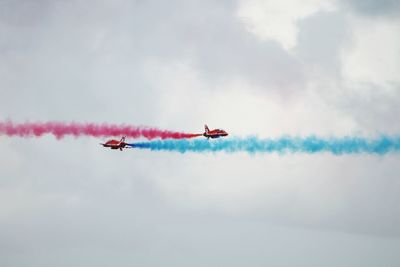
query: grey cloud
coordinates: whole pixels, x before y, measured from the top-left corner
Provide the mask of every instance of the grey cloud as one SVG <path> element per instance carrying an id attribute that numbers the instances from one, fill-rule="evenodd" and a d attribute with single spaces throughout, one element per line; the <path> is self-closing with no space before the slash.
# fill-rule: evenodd
<path id="1" fill-rule="evenodd" d="M 38 23 L 43 19 L 43 15 L 45 15 L 49 12 L 53 2 L 57 2 L 58 1 L 40 0 L 36 1 L 22 0 L 18 1 L 8 0 L 2 0 L 0 3 L 0 22 L 6 24 L 22 27 L 29 27 Z"/>
<path id="2" fill-rule="evenodd" d="M 47 117 L 50 109 L 55 118 L 73 106 L 79 106 L 89 118 L 101 112 L 107 120 L 106 110 L 115 108 L 112 102 L 104 101 L 102 96 L 113 95 L 123 95 L 128 99 L 144 98 L 151 102 L 162 88 L 151 88 L 143 74 L 144 63 L 148 60 L 155 59 L 162 62 L 186 62 L 192 65 L 207 78 L 218 81 L 240 78 L 259 85 L 266 89 L 277 88 L 283 92 L 294 88 L 299 89 L 304 81 L 301 65 L 273 42 L 261 42 L 244 29 L 244 25 L 235 17 L 235 2 L 230 3 L 209 1 L 195 2 L 180 1 L 165 3 L 154 1 L 107 1 L 94 5 L 89 2 L 80 2 L 60 1 L 52 2 L 42 1 L 35 4 L 28 2 L 15 3 L 7 2 L 3 4 L 1 52 L 3 60 L 0 69 L 3 82 L 2 93 L 6 90 L 16 92 L 20 95 L 30 95 L 26 98 L 15 98 L 16 94 L 7 96 L 10 101 L 3 103 L 7 110 L 17 111 L 21 107 L 30 108 L 30 112 L 38 117 Z M 44 94 L 48 102 L 47 107 L 39 104 Z M 69 115 L 81 116 L 82 112 L 71 110 Z M 126 108 L 123 113 L 133 114 Z M 149 121 L 154 114 L 148 113 Z M 79 90 L 79 97 L 76 96 L 75 90 Z M 25 13 L 34 15 L 25 17 Z M 141 103 L 134 103 L 140 107 Z"/>
<path id="3" fill-rule="evenodd" d="M 12 252 L 2 257 L 3 262 L 15 262 L 19 265 L 42 266 L 99 266 L 117 265 L 122 267 L 134 265 L 147 266 L 163 266 L 167 265 L 186 266 L 189 261 L 192 266 L 241 266 L 245 265 L 260 266 L 267 264 L 277 266 L 290 266 L 295 262 L 297 266 L 318 266 L 322 265 L 333 266 L 353 266 L 359 264 L 366 266 L 376 266 L 382 264 L 391 267 L 398 258 L 397 250 L 392 248 L 399 245 L 398 241 L 352 235 L 313 231 L 274 226 L 266 223 L 216 216 L 209 214 L 198 216 L 186 213 L 171 214 L 172 220 L 166 216 L 140 217 L 141 224 L 136 221 L 114 221 L 109 219 L 98 222 L 91 220 L 88 215 L 77 213 L 73 221 L 63 222 L 62 217 L 51 222 L 60 223 L 64 232 L 70 235 L 68 241 L 62 245 L 57 244 L 57 232 L 49 226 L 45 237 L 33 233 L 31 238 L 40 242 L 33 242 L 33 248 L 21 258 Z M 42 229 L 40 223 L 47 223 L 39 218 L 36 224 L 28 226 L 34 230 Z M 81 225 L 89 220 L 95 226 L 82 229 Z M 121 228 L 133 232 L 120 232 Z M 40 241 L 47 241 L 43 247 Z M 376 254 L 384 256 L 379 259 Z M 109 235 L 105 230 L 114 233 Z M 122 219 L 116 216 L 115 220 Z M 84 230 L 78 233 L 77 229 Z M 285 254 L 280 254 L 283 249 Z M 112 225 L 119 227 L 114 229 Z M 371 249 L 374 253 L 368 253 Z"/>
<path id="4" fill-rule="evenodd" d="M 336 104 L 348 115 L 353 117 L 358 124 L 363 128 L 365 132 L 369 132 L 373 134 L 380 134 L 384 133 L 389 134 L 396 135 L 400 132 L 400 127 L 397 122 L 400 109 L 399 105 L 400 99 L 399 84 L 387 84 L 381 85 L 362 82 L 357 84 L 346 85 L 348 89 L 343 93 L 345 97 L 335 100 Z M 368 92 L 368 96 L 363 95 L 366 90 Z"/>
<path id="5" fill-rule="evenodd" d="M 397 155 L 382 158 L 361 156 L 347 157 L 288 155 L 278 158 L 274 155 L 259 156 L 214 154 L 201 155 L 157 153 L 133 150 L 125 153 L 100 149 L 99 140 L 66 138 L 60 142 L 48 137 L 37 139 L 8 138 L 0 136 L 0 265 L 5 267 L 22 266 L 230 266 L 399 266 L 398 172 Z M 216 89 L 221 81 L 243 79 L 264 89 L 266 93 L 279 91 L 284 96 L 291 90 L 305 90 L 308 76 L 306 68 L 311 65 L 321 69 L 338 80 L 340 48 L 348 36 L 344 14 L 321 12 L 299 21 L 298 45 L 291 55 L 273 41 L 261 41 L 247 31 L 236 16 L 236 1 L 9 1 L 0 1 L 0 116 L 20 120 L 31 119 L 124 122 L 155 125 L 162 112 L 159 95 L 167 90 L 151 81 L 159 79 L 157 71 L 149 74 L 145 68 L 148 61 L 160 62 L 165 66 L 179 62 L 190 65 L 206 85 Z M 363 94 L 344 94 L 344 100 L 328 103 L 369 131 L 380 129 L 394 133 L 398 132 L 397 119 L 399 97 L 381 96 L 378 92 L 369 99 Z M 177 116 L 193 122 L 193 115 L 178 107 Z M 190 95 L 197 89 L 187 88 L 183 93 Z M 248 192 L 254 182 L 257 192 Z M 194 99 L 193 106 L 200 110 L 214 107 L 197 107 Z M 253 119 L 267 124 L 262 116 Z M 241 190 L 235 196 L 235 186 Z M 354 7 L 362 4 L 352 1 Z M 290 120 L 286 114 L 281 120 Z"/>
<path id="6" fill-rule="evenodd" d="M 299 31 L 298 36 L 298 44 L 294 50 L 298 58 L 308 66 L 312 66 L 320 70 L 325 71 L 332 75 L 337 76 L 339 75 L 341 66 L 340 57 L 341 50 L 343 45 L 346 41 L 349 34 L 344 16 L 339 12 L 319 12 L 298 22 Z"/>
<path id="7" fill-rule="evenodd" d="M 371 16 L 397 16 L 400 12 L 400 2 L 397 0 L 385 0 L 381 1 L 371 0 L 352 0 L 348 1 L 343 1 L 343 4 L 349 6 L 356 12 L 364 15 Z"/>
<path id="8" fill-rule="evenodd" d="M 12 143 L 22 155 L 21 167 L 13 172 L 13 182 L 6 187 L 2 185 L 1 198 L 8 192 L 7 203 L 1 202 L 0 207 L 14 207 L 6 216 L 0 217 L 0 262 L 2 266 L 107 266 L 115 264 L 119 266 L 163 266 L 167 265 L 186 266 L 189 261 L 195 266 L 242 266 L 250 263 L 254 266 L 290 266 L 295 263 L 300 266 L 353 266 L 359 264 L 365 266 L 376 266 L 380 264 L 395 266 L 400 260 L 398 250 L 400 241 L 393 237 L 393 228 L 398 230 L 398 214 L 391 212 L 396 209 L 397 198 L 396 175 L 392 173 L 382 178 L 389 168 L 396 165 L 396 159 L 379 162 L 373 158 L 312 158 L 286 161 L 282 158 L 276 169 L 281 170 L 285 166 L 291 166 L 294 174 L 301 173 L 307 162 L 313 164 L 312 177 L 281 177 L 275 181 L 283 180 L 279 188 L 271 182 L 272 190 L 261 198 L 256 209 L 250 205 L 242 213 L 230 214 L 211 207 L 199 208 L 191 203 L 184 191 L 189 183 L 195 186 L 202 177 L 209 176 L 217 183 L 219 177 L 234 172 L 255 174 L 253 168 L 263 162 L 270 170 L 275 163 L 267 159 L 271 156 L 252 158 L 250 165 L 243 163 L 247 156 L 218 155 L 214 158 L 189 155 L 171 154 L 166 155 L 142 152 L 114 153 L 94 148 L 92 140 L 64 140 L 61 148 L 59 141 L 49 140 L 24 140 Z M 153 182 L 156 176 L 167 181 L 178 179 L 181 190 L 174 193 L 181 202 L 178 206 L 171 198 L 158 190 Z M 225 196 L 220 201 L 235 204 L 235 200 Z M 265 179 L 274 179 L 267 171 L 260 175 Z M 363 163 L 373 167 L 373 171 L 362 169 Z M 191 165 L 204 170 L 199 172 L 191 171 Z M 243 176 L 239 178 L 247 181 L 252 178 Z M 55 154 L 57 147 L 64 152 Z M 231 184 L 226 184 L 226 191 L 230 190 Z M 351 165 L 355 163 L 360 164 L 356 169 Z M 299 184 L 288 187 L 288 182 Z M 23 153 L 29 145 L 33 148 Z M 299 185 L 307 182 L 306 188 Z M 207 198 L 213 198 L 212 191 Z M 238 179 L 231 176 L 233 182 Z M 382 179 L 390 182 L 381 183 Z M 240 168 L 233 166 L 245 165 Z"/>

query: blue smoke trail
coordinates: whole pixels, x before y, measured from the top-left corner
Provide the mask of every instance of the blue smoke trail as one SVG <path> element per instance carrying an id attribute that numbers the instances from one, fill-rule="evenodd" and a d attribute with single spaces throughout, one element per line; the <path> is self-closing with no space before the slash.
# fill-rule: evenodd
<path id="1" fill-rule="evenodd" d="M 200 139 L 194 140 L 158 140 L 146 142 L 141 142 L 129 144 L 129 146 L 140 149 L 175 151 L 183 153 L 188 152 L 214 152 L 223 151 L 232 153 L 235 152 L 247 152 L 251 154 L 258 153 L 271 153 L 276 152 L 281 154 L 286 153 L 306 153 L 310 154 L 324 152 L 329 152 L 336 155 L 347 154 L 365 153 L 372 154 L 385 154 L 391 152 L 400 152 L 400 137 L 381 136 L 375 139 L 370 139 L 359 137 L 323 138 L 313 136 L 307 137 L 283 137 L 275 139 L 260 139 L 256 137 L 236 138 L 213 140 Z"/>

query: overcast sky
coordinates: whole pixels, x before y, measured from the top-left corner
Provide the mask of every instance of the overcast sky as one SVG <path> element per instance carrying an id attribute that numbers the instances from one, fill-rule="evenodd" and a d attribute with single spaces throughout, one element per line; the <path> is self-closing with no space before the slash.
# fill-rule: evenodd
<path id="1" fill-rule="evenodd" d="M 233 136 L 257 135 L 261 137 L 314 134 L 324 136 L 400 134 L 400 2 L 396 0 L 200 0 L 103 0 L 99 1 L 65 0 L 0 0 L 0 120 L 104 122 L 154 126 L 177 131 L 202 132 L 204 123 L 227 130 Z M 99 266 L 349 266 L 400 266 L 400 155 L 394 153 L 381 156 L 372 155 L 288 154 L 206 154 L 159 152 L 131 150 L 122 152 L 103 149 L 96 138 L 66 138 L 58 140 L 51 136 L 34 139 L 0 137 L 0 267 Z"/>

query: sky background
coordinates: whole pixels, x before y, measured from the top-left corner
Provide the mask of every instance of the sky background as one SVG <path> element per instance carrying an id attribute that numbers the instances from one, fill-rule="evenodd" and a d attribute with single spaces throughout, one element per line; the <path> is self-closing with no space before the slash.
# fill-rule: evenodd
<path id="1" fill-rule="evenodd" d="M 400 111 L 400 2 L 396 0 L 263 0 L 213 1 L 172 0 L 168 1 L 142 0 L 63 1 L 59 0 L 0 0 L 0 120 L 103 122 L 155 126 L 165 129 L 189 132 L 202 132 L 204 122 L 212 128 L 223 128 L 234 136 L 256 135 L 260 137 L 313 134 L 325 137 L 357 134 L 365 137 L 400 134 L 398 118 Z M 177 153 L 130 150 L 123 153 L 102 148 L 97 144 L 105 140 L 67 137 L 59 141 L 50 135 L 37 139 L 0 137 L 0 265 L 5 267 L 88 266 L 349 266 L 400 266 L 400 156 L 394 153 L 385 155 L 275 154 Z"/>

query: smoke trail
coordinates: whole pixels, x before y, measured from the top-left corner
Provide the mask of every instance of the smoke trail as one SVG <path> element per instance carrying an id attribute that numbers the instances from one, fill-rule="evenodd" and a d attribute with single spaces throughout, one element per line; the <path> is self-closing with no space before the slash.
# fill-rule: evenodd
<path id="1" fill-rule="evenodd" d="M 400 137 L 394 137 L 384 136 L 374 139 L 370 139 L 359 137 L 327 138 L 321 138 L 313 136 L 303 138 L 297 137 L 283 137 L 276 139 L 260 139 L 256 137 L 238 138 L 233 138 L 221 140 L 208 140 L 204 139 L 198 140 L 159 140 L 147 142 L 132 143 L 130 146 L 141 149 L 175 151 L 183 153 L 188 152 L 215 152 L 219 151 L 232 152 L 247 152 L 251 154 L 256 153 L 271 153 L 275 152 L 280 153 L 307 153 L 309 154 L 323 152 L 329 152 L 336 155 L 345 154 L 365 153 L 382 154 L 390 152 L 400 152 Z"/>
<path id="2" fill-rule="evenodd" d="M 0 135 L 27 137 L 39 137 L 45 134 L 52 134 L 57 138 L 61 138 L 67 135 L 71 135 L 76 137 L 81 136 L 103 137 L 110 136 L 125 136 L 129 138 L 136 138 L 143 137 L 149 139 L 159 138 L 164 139 L 172 139 L 191 138 L 201 136 L 201 134 L 194 134 L 177 132 L 164 130 L 160 130 L 155 128 L 120 125 L 109 124 L 79 123 L 72 122 L 72 123 L 57 122 L 33 123 L 14 123 L 10 121 L 5 122 L 0 122 Z"/>

